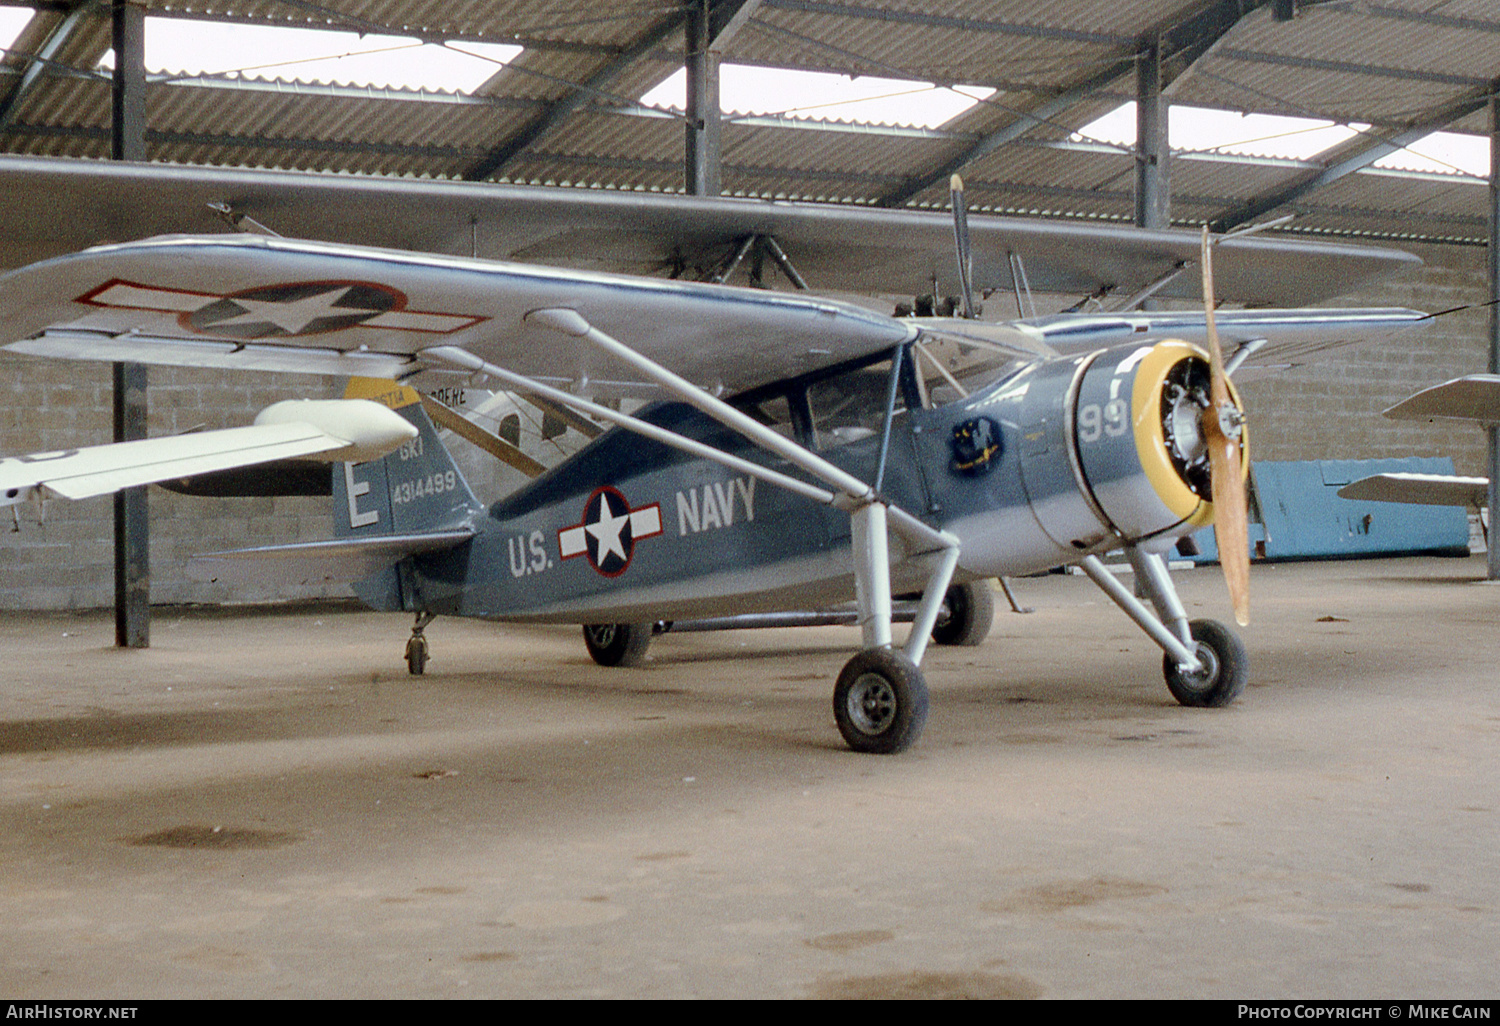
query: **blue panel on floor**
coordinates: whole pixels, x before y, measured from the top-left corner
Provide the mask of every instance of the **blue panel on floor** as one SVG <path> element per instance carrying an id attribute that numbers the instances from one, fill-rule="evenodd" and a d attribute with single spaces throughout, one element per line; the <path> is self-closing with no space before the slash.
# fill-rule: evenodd
<path id="1" fill-rule="evenodd" d="M 1255 484 L 1264 518 L 1263 550 L 1257 547 L 1257 525 L 1251 524 L 1251 550 L 1255 558 L 1280 559 L 1330 558 L 1423 553 L 1466 556 L 1469 537 L 1467 511 L 1458 507 L 1427 506 L 1342 499 L 1335 493 L 1346 484 L 1377 473 L 1402 472 L 1454 474 L 1451 458 L 1416 458 L 1287 462 L 1258 461 L 1254 465 Z M 1192 535 L 1201 552 L 1197 561 L 1216 561 L 1217 551 L 1211 527 Z"/>

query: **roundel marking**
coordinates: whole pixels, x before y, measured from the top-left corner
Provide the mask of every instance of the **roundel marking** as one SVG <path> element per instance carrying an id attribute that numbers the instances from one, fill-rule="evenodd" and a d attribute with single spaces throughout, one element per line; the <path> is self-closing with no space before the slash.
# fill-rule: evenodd
<path id="1" fill-rule="evenodd" d="M 389 286 L 364 281 L 317 281 L 261 286 L 226 295 L 202 307 L 179 315 L 180 325 L 199 334 L 240 339 L 280 338 L 319 335 L 351 328 L 386 313 L 405 309 L 407 295 Z"/>
<path id="2" fill-rule="evenodd" d="M 559 531 L 559 549 L 563 560 L 585 555 L 590 566 L 603 576 L 614 578 L 623 574 L 632 562 L 637 542 L 662 533 L 660 506 L 656 503 L 633 509 L 619 489 L 606 485 L 596 489 L 586 500 L 582 522 Z"/>

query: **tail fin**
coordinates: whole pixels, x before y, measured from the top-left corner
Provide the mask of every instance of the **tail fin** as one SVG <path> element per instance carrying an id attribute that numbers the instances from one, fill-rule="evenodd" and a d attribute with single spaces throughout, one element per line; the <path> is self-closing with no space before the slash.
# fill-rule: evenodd
<path id="1" fill-rule="evenodd" d="M 416 390 L 393 381 L 353 377 L 346 388 L 345 398 L 361 398 L 379 402 L 398 413 L 418 429 L 418 436 L 381 459 L 359 464 L 340 464 L 333 473 L 335 534 L 343 538 L 430 532 L 457 525 L 482 507 L 437 434 Z"/>

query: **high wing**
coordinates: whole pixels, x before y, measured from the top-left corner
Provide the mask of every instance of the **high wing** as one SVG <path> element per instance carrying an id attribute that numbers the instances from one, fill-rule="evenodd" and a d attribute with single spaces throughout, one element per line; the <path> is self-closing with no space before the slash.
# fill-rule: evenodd
<path id="1" fill-rule="evenodd" d="M 126 488 L 285 459 L 318 456 L 325 460 L 377 458 L 417 435 L 415 429 L 381 405 L 362 400 L 284 403 L 269 406 L 251 426 L 132 441 L 0 459 L 0 506 L 20 504 L 30 498 L 56 496 L 76 500 L 109 493 Z"/>
<path id="2" fill-rule="evenodd" d="M 1405 308 L 1223 310 L 1215 313 L 1218 335 L 1229 349 L 1229 358 L 1244 362 L 1234 375 L 1239 383 L 1325 359 L 1348 346 L 1373 343 L 1430 323 L 1431 315 Z M 1135 339 L 1168 337 L 1203 345 L 1208 338 L 1204 315 L 1201 311 L 1144 311 L 1116 314 L 1062 314 L 1013 322 L 1017 329 L 1057 352 L 1070 353 L 1127 343 Z"/>
<path id="3" fill-rule="evenodd" d="M 458 347 L 537 380 L 603 389 L 636 386 L 630 372 L 587 348 L 560 347 L 556 336 L 526 322 L 527 313 L 540 308 L 566 308 L 700 385 L 732 393 L 907 342 L 926 328 L 1034 353 L 1069 352 L 1168 336 L 1199 342 L 1206 336 L 1203 313 L 1067 314 L 998 324 L 890 317 L 854 303 L 813 295 L 242 235 L 163 238 L 106 246 L 45 261 L 0 277 L 1 337 L 12 351 L 52 357 L 376 377 L 402 377 L 422 369 L 417 353 L 437 345 Z M 1417 310 L 1235 310 L 1219 316 L 1222 336 L 1255 352 L 1249 369 L 1293 366 L 1350 343 L 1409 328 L 1426 320 Z"/>
<path id="4" fill-rule="evenodd" d="M 709 275 L 749 239 L 772 239 L 813 289 L 890 295 L 957 294 L 952 219 L 946 212 L 538 187 L 6 156 L 0 158 L 0 246 L 12 267 L 94 246 L 164 234 L 228 232 L 226 222 L 263 224 L 283 236 L 430 253 L 459 254 L 624 273 Z M 1070 295 L 1126 297 L 1154 287 L 1159 298 L 1198 300 L 1198 236 L 1195 232 L 975 215 L 969 217 L 975 289 L 1010 291 L 1016 287 L 1012 254 L 1020 258 L 1030 290 Z M 1217 246 L 1214 269 L 1221 299 L 1257 306 L 1299 306 L 1333 298 L 1369 280 L 1419 265 L 1419 259 L 1400 251 L 1295 238 L 1225 237 Z M 39 201 L 58 215 L 38 216 Z"/>
<path id="5" fill-rule="evenodd" d="M 626 372 L 591 351 L 561 347 L 556 336 L 527 321 L 527 314 L 543 307 L 574 309 L 597 327 L 631 341 L 643 356 L 673 366 L 682 376 L 716 390 L 736 391 L 911 341 L 918 331 L 912 324 L 855 306 L 807 295 L 239 235 L 165 238 L 101 247 L 33 265 L 0 277 L 1 338 L 13 352 L 72 358 L 393 378 L 419 371 L 418 352 L 435 346 L 457 347 L 541 381 L 603 382 Z"/>

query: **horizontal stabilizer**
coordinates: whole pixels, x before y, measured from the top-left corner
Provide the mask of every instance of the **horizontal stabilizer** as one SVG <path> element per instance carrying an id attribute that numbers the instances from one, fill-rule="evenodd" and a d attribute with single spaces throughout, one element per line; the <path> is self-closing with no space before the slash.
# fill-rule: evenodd
<path id="1" fill-rule="evenodd" d="M 1486 374 L 1474 374 L 1446 382 L 1424 390 L 1384 411 L 1385 416 L 1394 419 L 1426 419 L 1449 418 L 1491 423 L 1500 422 L 1500 375 Z"/>
<path id="2" fill-rule="evenodd" d="M 339 539 L 327 541 L 214 552 L 196 556 L 187 563 L 188 574 L 195 579 L 220 582 L 287 585 L 331 581 L 345 582 L 359 580 L 385 569 L 409 556 L 446 550 L 462 544 L 474 536 L 471 529 L 427 533 Z"/>
<path id="3" fill-rule="evenodd" d="M 1348 499 L 1428 505 L 1482 507 L 1487 500 L 1488 478 L 1418 473 L 1383 473 L 1361 479 L 1343 487 L 1337 493 L 1339 497 Z"/>

